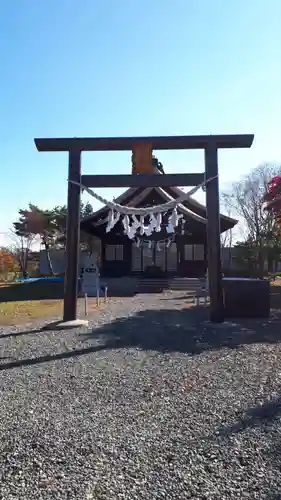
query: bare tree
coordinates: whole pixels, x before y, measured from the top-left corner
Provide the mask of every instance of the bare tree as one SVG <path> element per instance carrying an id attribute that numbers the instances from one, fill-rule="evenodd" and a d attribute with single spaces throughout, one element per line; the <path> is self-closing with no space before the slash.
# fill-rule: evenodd
<path id="1" fill-rule="evenodd" d="M 36 242 L 36 236 L 31 234 L 27 236 L 20 235 L 16 235 L 12 230 L 10 234 L 11 242 L 10 248 L 15 256 L 17 258 L 21 274 L 25 277 L 27 276 L 27 271 L 28 267 L 29 257 L 32 247 Z"/>
<path id="2" fill-rule="evenodd" d="M 241 220 L 245 234 L 245 240 L 255 248 L 257 252 L 257 258 L 260 272 L 263 272 L 265 260 L 267 259 L 267 251 L 268 247 L 273 245 L 275 241 L 279 240 L 280 232 L 272 214 L 264 209 L 264 197 L 268 184 L 273 177 L 280 174 L 281 170 L 281 165 L 271 164 L 266 163 L 256 168 L 245 177 L 239 181 L 234 183 L 228 191 L 222 194 L 222 203 L 227 209 Z"/>
<path id="3" fill-rule="evenodd" d="M 231 267 L 232 257 L 232 248 L 233 234 L 232 229 L 231 229 L 221 234 L 221 246 L 224 265 L 227 265 L 227 267 Z"/>
<path id="4" fill-rule="evenodd" d="M 232 229 L 226 231 L 221 234 L 221 247 L 224 248 L 230 247 L 232 246 L 233 238 L 233 233 Z M 230 217 L 232 216 L 231 207 L 227 206 L 226 207 L 226 214 L 229 218 Z M 221 204 L 224 205 L 224 194 L 222 194 L 222 197 Z"/>
<path id="5" fill-rule="evenodd" d="M 221 247 L 224 248 L 231 248 L 233 239 L 233 233 L 232 229 L 230 229 L 221 234 Z"/>
<path id="6" fill-rule="evenodd" d="M 232 229 L 226 231 L 221 234 L 221 246 L 222 252 L 223 262 L 224 266 L 225 264 L 229 267 L 231 266 L 232 256 L 233 231 Z M 232 216 L 231 211 L 229 207 L 227 207 L 225 211 L 227 216 L 230 217 Z M 221 200 L 221 205 L 223 205 L 223 200 Z"/>

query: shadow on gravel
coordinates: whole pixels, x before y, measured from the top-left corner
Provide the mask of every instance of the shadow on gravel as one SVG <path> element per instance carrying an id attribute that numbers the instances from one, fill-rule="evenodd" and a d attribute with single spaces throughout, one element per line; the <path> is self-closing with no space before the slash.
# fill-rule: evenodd
<path id="1" fill-rule="evenodd" d="M 239 413 L 236 414 L 237 418 L 237 422 L 233 425 L 229 427 L 223 428 L 219 431 L 220 435 L 227 436 L 246 430 L 248 428 L 254 428 L 263 426 L 265 431 L 266 431 L 269 426 L 277 420 L 281 422 L 281 397 L 278 396 L 269 401 L 262 403 L 248 409 L 245 416 L 239 417 Z"/>
<path id="2" fill-rule="evenodd" d="M 17 360 L 0 364 L 0 370 L 32 365 L 53 361 L 72 358 L 104 350 L 116 349 L 137 348 L 148 351 L 156 351 L 164 353 L 171 352 L 182 352 L 192 355 L 198 355 L 206 351 L 217 350 L 224 348 L 235 349 L 247 344 L 264 343 L 276 343 L 281 341 L 281 322 L 280 315 L 275 314 L 271 319 L 263 322 L 259 320 L 254 321 L 247 320 L 219 325 L 208 323 L 208 311 L 202 307 L 194 307 L 177 310 L 147 310 L 139 312 L 133 316 L 120 318 L 112 322 L 79 335 L 79 342 L 81 346 L 81 340 L 87 342 L 86 347 L 35 358 Z M 33 330 L 13 333 L 3 337 L 33 334 L 40 334 L 40 330 Z"/>
<path id="3" fill-rule="evenodd" d="M 250 429 L 260 429 L 259 436 L 261 431 L 268 442 L 268 450 L 264 452 L 272 463 L 273 466 L 278 472 L 281 468 L 281 440 L 280 436 L 281 418 L 281 396 L 277 396 L 269 401 L 264 402 L 248 409 L 246 415 L 239 417 L 239 411 L 236 413 L 237 421 L 234 425 L 220 429 L 218 434 L 227 438 L 231 435 L 241 433 Z M 281 500 L 281 490 L 279 494 L 273 493 L 267 497 L 267 500 Z M 241 466 L 245 465 L 242 461 Z"/>
<path id="4" fill-rule="evenodd" d="M 200 307 L 191 307 L 179 310 L 148 310 L 142 311 L 133 316 L 119 319 L 98 329 L 94 329 L 89 332 L 80 335 L 84 338 L 94 340 L 102 337 L 105 349 L 113 347 L 126 348 L 135 347 L 145 350 L 154 350 L 162 352 L 170 352 L 177 351 L 187 353 L 192 355 L 201 353 L 205 351 L 227 348 L 234 349 L 246 344 L 263 343 L 274 343 L 281 342 L 281 316 L 276 314 L 268 320 L 244 320 L 225 323 L 221 325 L 212 324 L 208 322 L 208 310 L 202 306 Z"/>
<path id="5" fill-rule="evenodd" d="M 15 338 L 21 336 L 23 336 L 29 334 L 37 334 L 47 330 L 43 328 L 39 328 L 41 329 L 28 330 L 11 332 L 7 334 L 0 334 L 0 341 L 1 339 L 10 338 Z"/>
<path id="6" fill-rule="evenodd" d="M 53 355 L 47 355 L 39 357 L 33 358 L 28 358 L 7 363 L 3 364 L 2 362 L 0 365 L 0 371 L 8 369 L 16 368 L 20 367 L 36 365 L 47 362 L 54 361 L 76 357 L 83 355 L 89 354 L 100 351 L 100 350 L 104 350 L 104 346 L 100 346 L 96 347 L 92 347 L 63 352 Z M 0 358 L 0 362 L 1 360 L 4 358 Z"/>

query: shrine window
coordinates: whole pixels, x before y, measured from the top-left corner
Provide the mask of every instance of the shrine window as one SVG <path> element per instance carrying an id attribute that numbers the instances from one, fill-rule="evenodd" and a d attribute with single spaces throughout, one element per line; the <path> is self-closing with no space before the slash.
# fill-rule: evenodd
<path id="1" fill-rule="evenodd" d="M 184 246 L 184 256 L 185 260 L 201 261 L 205 261 L 205 256 L 204 245 L 200 244 L 188 245 L 188 244 Z"/>
<path id="2" fill-rule="evenodd" d="M 185 260 L 193 260 L 193 245 L 189 245 L 187 243 L 184 247 L 184 256 Z"/>
<path id="3" fill-rule="evenodd" d="M 106 245 L 105 252 L 105 260 L 109 261 L 113 261 L 118 260 L 118 261 L 123 260 L 123 245 Z"/>
<path id="4" fill-rule="evenodd" d="M 195 244 L 193 250 L 193 260 L 199 261 L 203 261 L 205 258 L 205 256 L 204 245 L 200 244 Z"/>

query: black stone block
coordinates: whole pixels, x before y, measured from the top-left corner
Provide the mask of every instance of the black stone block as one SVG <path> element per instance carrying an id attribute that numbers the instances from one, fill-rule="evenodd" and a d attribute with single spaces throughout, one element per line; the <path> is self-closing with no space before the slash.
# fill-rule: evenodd
<path id="1" fill-rule="evenodd" d="M 268 318 L 270 314 L 270 285 L 269 280 L 240 278 L 223 278 L 223 285 L 224 296 L 225 318 Z"/>

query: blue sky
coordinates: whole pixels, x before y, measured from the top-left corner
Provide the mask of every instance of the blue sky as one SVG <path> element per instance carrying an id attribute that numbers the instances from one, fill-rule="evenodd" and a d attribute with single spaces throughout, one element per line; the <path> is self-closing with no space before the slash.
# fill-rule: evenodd
<path id="1" fill-rule="evenodd" d="M 281 0 L 239 0 L 227 2 L 219 0 L 76 0 L 0 0 L 0 44 L 1 60 L 0 127 L 1 135 L 0 162 L 1 168 L 0 227 L 0 244 L 6 243 L 8 230 L 17 216 L 17 210 L 30 202 L 45 207 L 66 203 L 67 157 L 62 153 L 38 153 L 34 145 L 33 137 L 152 135 L 228 133 L 255 133 L 255 143 L 250 150 L 225 151 L 220 154 L 220 184 L 223 188 L 263 161 L 281 162 L 281 43 L 280 32 Z M 130 153 L 83 153 L 83 173 L 130 173 Z M 167 172 L 202 171 L 203 157 L 201 152 L 172 152 L 157 152 Z M 118 190 L 104 190 L 103 194 L 109 198 L 116 197 Z"/>

